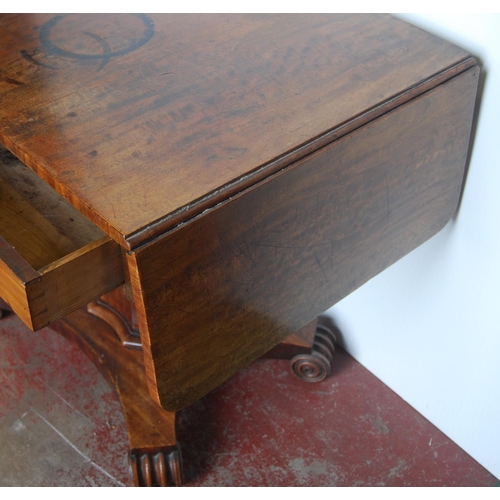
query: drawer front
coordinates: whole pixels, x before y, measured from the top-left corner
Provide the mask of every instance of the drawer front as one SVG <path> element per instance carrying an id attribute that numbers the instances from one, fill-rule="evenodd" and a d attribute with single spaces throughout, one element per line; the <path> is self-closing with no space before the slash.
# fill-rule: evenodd
<path id="1" fill-rule="evenodd" d="M 121 249 L 119 245 L 108 237 L 107 236 L 55 262 L 40 272 L 35 271 L 4 239 L 0 237 L 0 297 L 7 302 L 28 327 L 34 330 L 40 329 L 74 311 L 124 283 Z"/>
<path id="2" fill-rule="evenodd" d="M 151 393 L 164 408 L 177 411 L 199 398 L 442 229 L 456 211 L 463 181 L 479 69 L 474 68 L 355 131 L 248 190 L 129 254 L 128 260 L 145 353 Z"/>
<path id="3" fill-rule="evenodd" d="M 1 148 L 0 153 L 0 296 L 31 329 L 37 330 L 85 305 L 100 296 L 123 284 L 124 278 L 121 247 L 94 226 L 18 160 Z"/>

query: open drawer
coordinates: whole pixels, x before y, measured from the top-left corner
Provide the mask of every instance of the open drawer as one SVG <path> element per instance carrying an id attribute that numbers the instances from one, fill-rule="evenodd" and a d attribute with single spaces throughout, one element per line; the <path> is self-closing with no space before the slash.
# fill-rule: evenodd
<path id="1" fill-rule="evenodd" d="M 0 145 L 0 296 L 31 329 L 37 330 L 83 306 L 124 283 L 124 277 L 121 247 L 95 226 L 33 172 L 4 148 Z"/>

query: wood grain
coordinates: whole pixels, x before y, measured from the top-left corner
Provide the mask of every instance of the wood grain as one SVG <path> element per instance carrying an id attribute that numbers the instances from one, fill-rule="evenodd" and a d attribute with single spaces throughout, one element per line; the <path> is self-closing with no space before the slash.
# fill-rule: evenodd
<path id="1" fill-rule="evenodd" d="M 31 280 L 35 280 L 39 278 L 39 274 L 25 261 L 13 247 L 0 236 L 0 297 L 5 300 L 25 324 L 32 328 L 32 324 L 30 310 L 26 292 L 25 283 Z"/>
<path id="2" fill-rule="evenodd" d="M 0 237 L 0 295 L 12 308 L 31 330 L 38 330 L 59 319 L 123 284 L 124 280 L 123 264 L 120 246 L 105 235 L 103 238 L 71 253 L 36 272 L 4 239 Z"/>
<path id="3" fill-rule="evenodd" d="M 125 278 L 121 247 L 102 232 L 17 159 L 6 153 L 4 149 L 0 147 L 0 294 L 30 328 L 37 330 L 75 310 L 122 284 Z"/>
<path id="4" fill-rule="evenodd" d="M 474 65 L 474 61 L 466 51 L 387 15 L 85 15 L 1 15 L 0 21 L 0 141 L 111 237 L 129 249 L 136 247 L 234 195 L 336 139 Z"/>
<path id="5" fill-rule="evenodd" d="M 0 171 L 0 234 L 15 247 L 17 252 L 31 264 L 33 268 L 38 269 L 78 248 L 69 238 L 59 232 L 45 216 L 39 212 L 26 200 L 2 177 Z"/>
<path id="6" fill-rule="evenodd" d="M 106 235 L 103 238 L 82 248 L 44 268 L 40 272 L 40 279 L 26 284 L 30 305 L 30 309 L 34 330 L 39 329 L 60 318 L 70 313 L 123 284 L 124 280 L 122 253 L 120 246 Z"/>
<path id="7" fill-rule="evenodd" d="M 55 244 L 60 244 L 61 239 L 71 240 L 72 244 L 68 249 L 61 249 L 60 255 L 67 253 L 69 248 L 75 249 L 103 237 L 105 234 L 71 205 L 59 194 L 39 178 L 36 174 L 2 146 L 0 146 L 0 182 L 16 193 L 16 197 L 22 199 L 24 203 L 23 210 L 27 210 L 31 213 L 35 209 L 46 221 L 40 221 L 40 216 L 34 214 L 29 216 L 25 215 L 26 222 L 31 226 L 43 225 L 44 231 L 50 234 L 56 233 Z M 0 216 L 0 224 L 4 223 Z M 14 233 L 11 238 L 17 238 Z M 48 223 L 53 227 L 47 228 Z M 30 232 L 38 228 L 31 228 Z M 4 234 L 2 229 L 0 234 Z M 0 199 L 4 200 L 3 195 Z M 10 229 L 11 233 L 15 232 Z"/>
<path id="8" fill-rule="evenodd" d="M 443 228 L 456 211 L 462 185 L 479 69 L 474 68 L 342 138 L 319 151 L 129 254 L 128 259 L 152 395 L 167 410 L 177 410 L 190 404 L 426 240 Z"/>
<path id="9" fill-rule="evenodd" d="M 132 301 L 128 299 L 126 295 L 128 287 L 124 286 L 116 289 L 95 301 L 87 305 L 87 311 L 108 324 L 114 331 L 123 347 L 142 350 L 142 346 L 137 321 L 137 317 L 135 308 Z"/>

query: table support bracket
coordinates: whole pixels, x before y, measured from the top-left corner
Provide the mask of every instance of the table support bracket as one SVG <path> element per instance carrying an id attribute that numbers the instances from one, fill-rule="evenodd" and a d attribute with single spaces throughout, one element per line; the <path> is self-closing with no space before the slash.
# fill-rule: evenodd
<path id="1" fill-rule="evenodd" d="M 78 344 L 94 363 L 118 395 L 126 421 L 130 448 L 129 460 L 132 486 L 179 486 L 183 484 L 182 460 L 181 450 L 176 438 L 176 413 L 165 411 L 153 401 L 148 392 L 142 353 L 138 341 L 134 307 L 125 297 L 121 290 L 117 290 L 80 310 L 53 324 L 51 328 Z M 335 337 L 334 333 L 315 319 L 262 357 L 269 359 L 291 359 L 291 370 L 302 379 L 311 382 L 322 380 L 329 372 Z"/>

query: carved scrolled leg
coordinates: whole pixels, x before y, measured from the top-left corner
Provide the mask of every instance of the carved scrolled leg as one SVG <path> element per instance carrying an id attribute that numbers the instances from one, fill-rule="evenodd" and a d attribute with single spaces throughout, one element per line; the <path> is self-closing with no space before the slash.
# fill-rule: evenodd
<path id="1" fill-rule="evenodd" d="M 105 321 L 113 330 L 124 347 L 132 349 L 142 349 L 135 308 L 125 295 L 125 289 L 114 291 L 101 298 L 87 305 L 87 311 L 91 314 Z"/>
<path id="2" fill-rule="evenodd" d="M 132 450 L 130 456 L 130 464 L 134 486 L 145 487 L 159 486 L 163 487 L 170 486 L 181 486 L 183 482 L 182 473 L 182 460 L 179 445 L 175 449 L 170 448 L 163 451 L 145 452 L 138 450 Z"/>
<path id="3" fill-rule="evenodd" d="M 290 360 L 290 366 L 293 373 L 302 380 L 309 382 L 319 382 L 329 375 L 334 351 L 337 340 L 334 331 L 318 321 L 319 318 L 317 318 L 291 335 L 263 356 L 263 358 L 270 359 L 286 359 Z"/>
<path id="4" fill-rule="evenodd" d="M 302 354 L 297 355 L 291 359 L 290 364 L 293 373 L 299 378 L 307 382 L 313 383 L 321 381 L 327 377 L 330 373 L 332 357 L 335 350 L 336 337 L 333 331 L 323 325 L 318 324 L 316 330 L 312 346 L 310 353 Z"/>
<path id="5" fill-rule="evenodd" d="M 178 486 L 182 484 L 182 467 L 181 454 L 176 438 L 176 414 L 164 410 L 153 401 L 148 391 L 139 337 L 136 333 L 134 311 L 131 305 L 118 289 L 103 297 L 99 302 L 89 305 L 87 311 L 80 310 L 53 324 L 52 328 L 77 343 L 90 358 L 115 390 L 120 401 L 127 426 L 130 449 L 131 483 L 135 486 Z"/>

